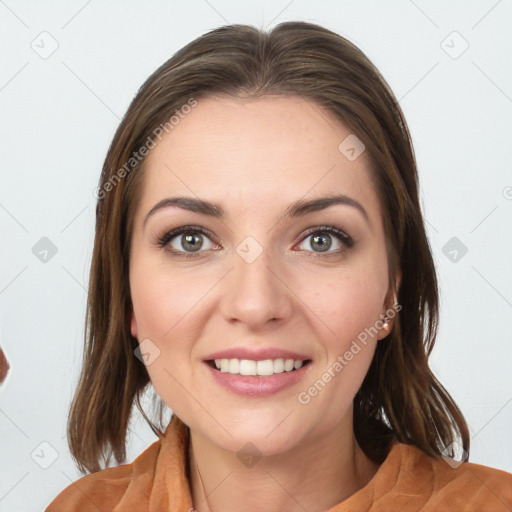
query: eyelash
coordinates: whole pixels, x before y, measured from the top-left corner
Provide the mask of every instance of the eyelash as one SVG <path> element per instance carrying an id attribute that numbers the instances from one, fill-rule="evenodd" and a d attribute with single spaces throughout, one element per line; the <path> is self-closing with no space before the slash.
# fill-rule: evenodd
<path id="1" fill-rule="evenodd" d="M 299 243 L 303 242 L 309 237 L 314 234 L 327 233 L 334 235 L 340 241 L 345 245 L 336 251 L 332 251 L 325 253 L 316 253 L 312 251 L 305 252 L 313 252 L 314 256 L 322 258 L 343 254 L 348 250 L 353 247 L 355 243 L 352 237 L 351 237 L 343 231 L 333 226 L 321 226 L 309 229 Z M 156 245 L 164 249 L 169 242 L 178 236 L 184 234 L 194 234 L 198 233 L 203 235 L 210 239 L 213 238 L 212 234 L 207 230 L 198 226 L 183 226 L 167 232 L 156 240 Z M 200 257 L 203 251 L 193 252 L 184 252 L 167 249 L 172 255 L 178 257 L 189 258 Z"/>

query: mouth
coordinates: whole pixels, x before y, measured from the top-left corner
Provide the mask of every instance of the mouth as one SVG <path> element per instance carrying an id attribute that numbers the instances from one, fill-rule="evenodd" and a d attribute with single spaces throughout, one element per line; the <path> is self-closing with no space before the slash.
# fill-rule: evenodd
<path id="1" fill-rule="evenodd" d="M 203 360 L 214 382 L 230 392 L 240 396 L 255 398 L 262 398 L 276 395 L 288 388 L 295 386 L 309 374 L 313 359 L 286 359 L 282 358 L 272 359 L 232 359 L 222 358 L 220 359 L 207 359 Z"/>
<path id="2" fill-rule="evenodd" d="M 209 366 L 220 373 L 229 373 L 242 376 L 250 376 L 267 377 L 278 374 L 295 372 L 301 368 L 309 365 L 313 361 L 310 359 L 303 360 L 283 359 L 252 360 L 240 359 L 212 359 L 205 361 Z"/>

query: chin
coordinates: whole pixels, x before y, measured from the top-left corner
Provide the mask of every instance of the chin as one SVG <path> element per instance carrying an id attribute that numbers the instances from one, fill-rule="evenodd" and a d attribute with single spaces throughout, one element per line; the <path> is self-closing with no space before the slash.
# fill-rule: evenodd
<path id="1" fill-rule="evenodd" d="M 281 408 L 275 413 L 263 418 L 259 413 L 234 415 L 230 418 L 225 417 L 220 426 L 213 419 L 214 427 L 209 421 L 206 425 L 202 420 L 198 425 L 198 432 L 204 437 L 221 449 L 235 453 L 240 457 L 246 453 L 250 455 L 255 451 L 253 455 L 266 456 L 281 454 L 291 449 L 295 446 L 300 435 L 295 426 L 289 421 L 293 415 L 287 420 L 283 421 L 286 417 Z"/>

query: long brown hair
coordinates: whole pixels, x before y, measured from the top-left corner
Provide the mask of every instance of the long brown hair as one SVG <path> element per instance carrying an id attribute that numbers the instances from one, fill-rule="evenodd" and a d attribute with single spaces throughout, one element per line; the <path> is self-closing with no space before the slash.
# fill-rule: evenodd
<path id="1" fill-rule="evenodd" d="M 403 276 L 395 298 L 402 308 L 396 316 L 391 333 L 378 343 L 370 368 L 354 399 L 354 430 L 358 443 L 369 458 L 379 463 L 384 460 L 393 440 L 414 445 L 430 456 L 454 455 L 452 443 L 458 443 L 469 454 L 469 433 L 463 415 L 449 394 L 429 369 L 428 358 L 434 346 L 438 325 L 438 287 L 434 263 L 426 235 L 418 197 L 418 175 L 410 134 L 398 102 L 380 73 L 363 53 L 349 41 L 328 29 L 307 22 L 284 22 L 268 32 L 246 25 L 229 25 L 215 29 L 187 44 L 150 76 L 136 94 L 116 132 L 105 159 L 97 192 L 96 229 L 89 284 L 82 369 L 70 410 L 68 425 L 68 441 L 72 455 L 83 473 L 101 470 L 100 460 L 107 462 L 114 455 L 118 463 L 126 462 L 126 436 L 134 402 L 159 438 L 163 433 L 164 425 L 155 425 L 142 409 L 140 399 L 150 383 L 146 367 L 133 353 L 139 344 L 130 331 L 131 302 L 129 284 L 129 259 L 134 211 L 138 201 L 146 154 L 164 133 L 170 133 L 178 119 L 203 97 L 215 95 L 254 98 L 269 94 L 297 96 L 312 100 L 342 122 L 364 143 L 371 167 L 372 178 L 382 206 L 388 255 L 390 289 L 396 290 L 395 276 L 398 268 Z M 160 424 L 164 404 L 159 402 Z"/>

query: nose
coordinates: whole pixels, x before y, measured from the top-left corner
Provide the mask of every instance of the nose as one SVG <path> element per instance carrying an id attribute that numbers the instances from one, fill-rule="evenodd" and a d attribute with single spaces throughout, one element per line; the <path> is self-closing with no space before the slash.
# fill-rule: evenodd
<path id="1" fill-rule="evenodd" d="M 293 294 L 286 282 L 287 280 L 278 262 L 271 260 L 269 252 L 264 250 L 254 261 L 250 262 L 237 254 L 232 255 L 234 267 L 225 280 L 220 305 L 221 312 L 226 321 L 233 323 L 239 322 L 245 324 L 253 330 L 263 329 L 273 321 L 283 321 L 290 317 L 293 305 Z"/>

